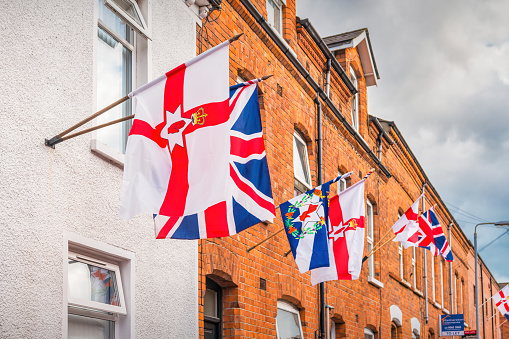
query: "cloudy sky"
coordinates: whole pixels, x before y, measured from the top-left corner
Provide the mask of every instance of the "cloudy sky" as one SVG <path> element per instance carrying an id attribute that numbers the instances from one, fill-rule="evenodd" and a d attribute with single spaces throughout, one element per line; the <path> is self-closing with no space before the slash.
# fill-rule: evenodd
<path id="1" fill-rule="evenodd" d="M 384 119 L 395 121 L 431 181 L 468 237 L 473 242 L 474 225 L 479 222 L 509 220 L 509 19 L 509 0 L 430 0 L 426 1 L 374 0 L 297 0 L 297 15 L 302 18 L 308 18 L 322 37 L 367 27 L 381 79 L 377 87 L 370 87 L 368 91 L 368 109 L 371 114 Z M 509 232 L 479 253 L 499 282 L 509 282 Z M 480 249 L 506 231 L 490 226 L 478 229 L 478 243 Z"/>

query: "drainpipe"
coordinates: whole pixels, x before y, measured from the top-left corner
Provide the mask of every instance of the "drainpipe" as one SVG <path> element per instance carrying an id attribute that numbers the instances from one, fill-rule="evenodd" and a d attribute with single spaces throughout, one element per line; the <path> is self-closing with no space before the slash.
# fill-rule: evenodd
<path id="1" fill-rule="evenodd" d="M 425 324 L 428 324 L 428 291 L 427 270 L 427 252 L 428 251 L 424 250 L 424 266 L 423 264 L 424 270 L 424 282 L 425 287 L 424 291 L 425 311 L 425 317 L 424 315 Z M 428 183 L 424 183 L 423 185 L 422 192 L 424 195 L 427 184 Z M 425 210 L 425 198 L 423 197 L 422 202 L 422 206 L 424 212 Z"/>
<path id="2" fill-rule="evenodd" d="M 298 72 L 315 92 L 320 95 L 320 97 L 338 119 L 353 138 L 358 142 L 361 147 L 373 161 L 388 178 L 392 176 L 388 169 L 381 163 L 368 145 L 346 119 L 340 111 L 332 102 L 317 82 L 312 77 L 301 63 L 288 45 L 285 40 L 281 38 L 267 22 L 250 0 L 239 0 L 255 20 L 269 37 L 278 47 L 288 60 L 294 66 Z M 352 94 L 358 93 L 351 81 L 343 70 L 339 75 Z M 330 56 L 332 65 L 334 69 L 336 64 L 341 67 L 333 57 L 329 50 L 329 54 L 324 55 Z M 343 68 L 337 68 L 341 71 Z"/>
<path id="3" fill-rule="evenodd" d="M 317 108 L 317 143 L 318 177 L 318 183 L 320 186 L 323 182 L 322 156 L 322 118 L 320 97 L 318 93 L 315 101 Z M 319 285 L 320 303 L 320 339 L 325 339 L 326 332 L 325 329 L 325 322 L 326 318 L 325 309 L 325 283 L 321 282 Z"/>

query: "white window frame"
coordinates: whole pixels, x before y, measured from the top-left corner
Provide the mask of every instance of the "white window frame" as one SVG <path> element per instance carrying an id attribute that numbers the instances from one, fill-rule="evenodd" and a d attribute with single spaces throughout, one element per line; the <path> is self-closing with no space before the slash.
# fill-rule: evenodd
<path id="1" fill-rule="evenodd" d="M 457 274 L 455 274 L 454 277 L 454 303 L 453 307 L 450 307 L 454 310 L 453 313 L 455 314 L 459 314 L 457 313 L 458 309 L 458 303 L 457 286 Z"/>
<path id="2" fill-rule="evenodd" d="M 347 183 L 345 178 L 343 178 L 338 181 L 338 193 L 342 192 L 347 189 Z M 342 176 L 344 174 L 338 171 L 338 176 Z"/>
<path id="3" fill-rule="evenodd" d="M 330 319 L 330 326 L 329 335 L 329 339 L 335 339 L 336 337 L 336 322 L 335 324 L 334 320 Z"/>
<path id="4" fill-rule="evenodd" d="M 118 290 L 120 306 L 111 305 L 93 301 L 72 297 L 69 285 L 68 298 L 68 305 L 73 306 L 82 307 L 100 311 L 113 313 L 123 315 L 127 315 L 120 271 L 119 266 L 114 264 L 69 251 L 68 258 L 73 260 L 79 262 L 91 265 L 114 272 Z"/>
<path id="5" fill-rule="evenodd" d="M 306 167 L 308 178 L 303 178 L 298 176 L 294 169 L 294 177 L 302 184 L 309 189 L 311 189 L 312 188 L 311 183 L 311 176 L 309 162 L 309 156 L 307 150 L 307 144 L 299 134 L 295 131 L 293 135 L 293 142 L 294 152 L 293 156 L 294 162 L 294 168 L 296 163 L 295 157 L 299 155 L 297 143 L 297 140 L 303 144 L 304 145 L 305 155 L 306 158 L 304 162 Z M 298 159 L 300 163 L 300 161 L 302 159 Z"/>
<path id="6" fill-rule="evenodd" d="M 364 333 L 366 338 L 366 334 L 367 335 L 371 336 L 371 339 L 374 339 L 375 337 L 375 336 L 374 332 L 369 329 L 370 328 L 364 328 Z"/>
<path id="7" fill-rule="evenodd" d="M 297 315 L 298 316 L 299 328 L 301 335 L 302 339 L 303 337 L 302 322 L 301 322 L 299 309 L 293 305 L 287 302 L 282 300 L 278 300 L 277 303 L 277 308 Z M 279 335 L 278 329 L 277 318 L 276 319 L 276 331 L 277 339 L 282 339 Z"/>
<path id="8" fill-rule="evenodd" d="M 366 207 L 367 235 L 366 235 L 368 246 L 368 253 L 370 252 L 374 245 L 374 238 L 373 215 L 373 207 L 372 203 L 368 200 L 366 200 Z M 368 277 L 374 278 L 374 254 L 368 258 Z M 371 232 L 371 236 L 369 235 Z"/>
<path id="9" fill-rule="evenodd" d="M 414 289 L 417 289 L 416 281 L 417 283 L 416 274 L 416 247 L 412 247 L 412 267 L 413 277 L 412 282 L 413 280 L 413 285 Z"/>
<path id="10" fill-rule="evenodd" d="M 146 38 L 151 40 L 150 36 L 148 32 L 148 27 L 146 23 L 139 7 L 136 1 L 132 0 L 124 0 L 130 2 L 133 6 L 141 22 L 141 25 L 132 18 L 125 10 L 115 3 L 115 0 L 103 0 L 104 5 L 111 10 L 118 16 L 123 20 L 137 32 Z"/>
<path id="11" fill-rule="evenodd" d="M 273 26 L 271 22 L 268 22 L 268 16 L 267 18 L 267 22 L 275 31 L 281 35 L 283 34 L 283 5 L 287 1 L 283 2 L 282 0 L 266 0 L 266 9 L 268 13 L 269 9 L 268 2 L 270 1 L 274 3 L 274 7 L 278 10 L 279 14 L 277 19 L 279 24 L 279 30 L 278 30 L 276 22 L 275 21 Z M 274 20 L 276 20 L 276 16 L 274 13 Z"/>
<path id="12" fill-rule="evenodd" d="M 64 268 L 63 285 L 63 315 L 65 316 L 62 329 L 63 333 L 63 338 L 67 338 L 68 334 L 68 315 L 73 314 L 114 321 L 115 338 L 119 338 L 126 339 L 135 338 L 135 320 L 136 316 L 135 297 L 135 253 L 92 239 L 68 231 L 64 231 L 64 241 L 67 246 L 63 246 L 62 258 Z M 69 252 L 73 252 L 97 259 L 96 261 L 102 261 L 113 262 L 119 267 L 120 271 L 119 277 L 122 279 L 124 298 L 124 304 L 126 307 L 126 315 L 118 315 L 99 312 L 72 307 L 69 307 L 69 297 L 68 268 Z"/>
<path id="13" fill-rule="evenodd" d="M 463 280 L 460 280 L 460 293 L 461 307 L 460 312 L 461 310 L 461 314 L 464 314 L 464 305 L 463 288 L 463 284 L 464 284 Z"/>
<path id="14" fill-rule="evenodd" d="M 352 126 L 358 133 L 359 129 L 359 108 L 358 97 L 358 93 L 354 94 L 353 95 L 351 101 L 351 110 Z M 356 89 L 358 90 L 358 85 L 357 76 L 353 67 L 351 65 L 350 68 L 350 77 L 353 84 Z"/>

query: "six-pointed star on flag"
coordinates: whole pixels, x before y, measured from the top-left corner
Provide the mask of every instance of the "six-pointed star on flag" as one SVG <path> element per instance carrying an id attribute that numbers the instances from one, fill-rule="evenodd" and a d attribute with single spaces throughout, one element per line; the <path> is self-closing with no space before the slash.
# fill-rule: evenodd
<path id="1" fill-rule="evenodd" d="M 168 144 L 171 152 L 176 144 L 180 146 L 184 148 L 183 139 L 183 132 L 186 128 L 191 122 L 191 118 L 183 118 L 181 114 L 181 105 L 179 105 L 175 112 L 166 111 L 166 124 L 161 131 L 161 137 L 168 140 Z"/>

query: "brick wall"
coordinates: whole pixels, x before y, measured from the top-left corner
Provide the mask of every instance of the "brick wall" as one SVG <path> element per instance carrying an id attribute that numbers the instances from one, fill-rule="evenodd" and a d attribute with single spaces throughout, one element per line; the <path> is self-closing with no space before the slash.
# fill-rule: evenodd
<path id="1" fill-rule="evenodd" d="M 203 299 L 207 277 L 218 283 L 223 289 L 223 338 L 276 338 L 277 300 L 288 301 L 299 309 L 305 338 L 314 338 L 314 333 L 319 327 L 319 289 L 310 285 L 310 274 L 300 274 L 291 254 L 285 257 L 289 247 L 284 231 L 249 253 L 245 250 L 282 228 L 282 222 L 276 218 L 272 224 L 258 224 L 232 237 L 200 241 L 199 258 L 200 280 L 200 335 L 204 336 L 203 323 Z M 244 35 L 230 46 L 230 71 L 231 85 L 240 76 L 247 79 L 274 73 L 274 77 L 260 84 L 261 114 L 274 199 L 276 206 L 294 196 L 293 151 L 293 132 L 298 130 L 307 142 L 313 185 L 317 185 L 317 131 L 315 99 L 317 95 L 282 52 L 238 0 L 223 1 L 221 14 L 215 22 L 205 24 L 207 37 L 197 35 L 198 43 L 205 50 L 242 31 Z M 398 325 L 402 338 L 412 338 L 412 317 L 419 322 L 419 330 L 423 338 L 437 338 L 439 334 L 438 323 L 439 315 L 451 310 L 449 272 L 450 263 L 443 262 L 444 302 L 441 297 L 441 279 L 435 278 L 435 299 L 432 295 L 432 273 L 440 274 L 440 258 L 436 257 L 434 266 L 429 251 L 426 258 L 428 301 L 424 299 L 424 249 L 416 249 L 416 284 L 413 284 L 412 249 L 403 250 L 403 279 L 400 279 L 400 266 L 398 244 L 390 242 L 374 255 L 375 281 L 368 281 L 366 262 L 359 280 L 326 282 L 326 303 L 334 307 L 329 317 L 337 324 L 335 337 L 364 338 L 364 328 L 370 328 L 378 337 L 390 337 L 392 324 Z M 354 171 L 349 184 L 357 182 L 372 168 L 378 169 L 366 182 L 366 196 L 374 206 L 374 243 L 378 242 L 388 232 L 400 213 L 404 212 L 420 194 L 426 179 L 398 131 L 391 128 L 390 135 L 395 142 L 392 146 L 384 141 L 382 162 L 392 175 L 385 175 L 343 124 L 326 105 L 322 104 L 323 124 L 323 180 L 333 179 L 339 171 Z M 296 26 L 295 0 L 288 0 L 283 9 L 283 36 L 317 84 L 323 84 L 326 59 L 304 28 Z M 458 297 L 459 310 L 464 306 L 466 321 L 471 329 L 475 327 L 475 310 L 473 306 L 473 251 L 464 234 L 454 225 L 451 242 L 456 260 L 452 265 L 453 275 L 458 276 L 456 286 L 463 284 L 463 296 Z M 356 49 L 351 48 L 337 53 L 337 59 L 347 71 L 352 64 L 357 74 L 359 86 L 359 133 L 372 150 L 378 150 L 376 128 L 368 119 L 367 92 L 363 72 Z M 331 75 L 331 100 L 351 124 L 350 108 L 351 95 L 334 70 Z M 426 209 L 437 203 L 436 211 L 445 231 L 451 218 L 434 191 L 426 190 Z M 266 17 L 265 0 L 252 0 L 259 12 Z M 401 323 L 393 317 L 396 308 L 402 312 Z M 429 309 L 428 324 L 424 319 L 426 301 Z M 491 338 L 491 328 L 486 327 L 486 338 Z M 489 287 L 485 283 L 484 290 L 488 293 Z"/>

